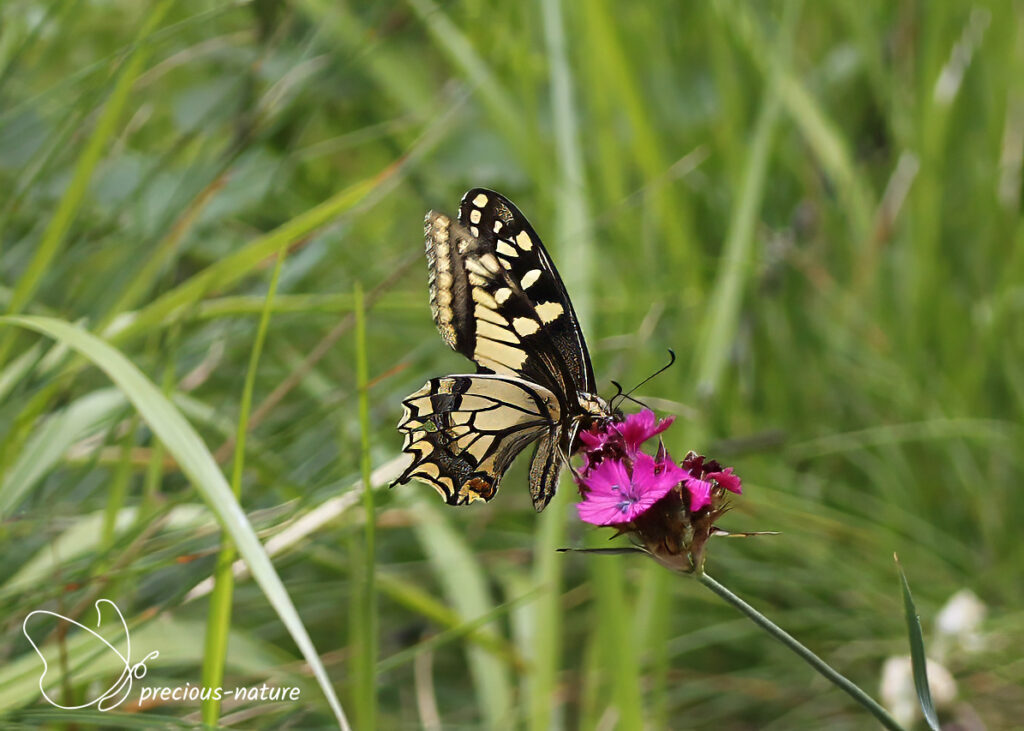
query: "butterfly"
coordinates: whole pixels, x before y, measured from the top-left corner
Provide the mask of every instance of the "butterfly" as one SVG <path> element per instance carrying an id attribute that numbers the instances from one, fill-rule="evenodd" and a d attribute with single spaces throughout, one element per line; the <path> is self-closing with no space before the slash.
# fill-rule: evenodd
<path id="1" fill-rule="evenodd" d="M 502 477 L 516 456 L 532 443 L 536 443 L 529 470 L 529 487 L 535 510 L 542 511 L 554 495 L 563 464 L 567 464 L 578 433 L 596 421 L 614 418 L 614 409 L 597 395 L 593 370 L 585 340 L 564 285 L 538 235 L 522 213 L 507 198 L 491 190 L 475 187 L 462 197 L 457 221 L 431 210 L 424 219 L 432 318 L 448 346 L 476 363 L 477 373 L 433 378 L 403 401 L 404 413 L 397 427 L 405 436 L 404 450 L 413 460 L 393 484 L 403 484 L 413 477 L 432 485 L 451 506 L 493 499 Z"/>

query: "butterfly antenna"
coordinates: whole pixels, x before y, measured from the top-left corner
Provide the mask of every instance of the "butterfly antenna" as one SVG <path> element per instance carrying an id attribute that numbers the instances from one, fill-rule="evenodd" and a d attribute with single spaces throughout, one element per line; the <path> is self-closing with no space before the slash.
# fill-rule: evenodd
<path id="1" fill-rule="evenodd" d="M 641 406 L 646 409 L 650 409 L 649 405 L 635 398 L 628 395 L 629 394 L 625 394 L 621 397 L 625 400 L 629 400 Z"/>
<path id="2" fill-rule="evenodd" d="M 613 399 L 618 398 L 630 400 L 642 405 L 647 408 L 644 404 L 630 397 L 631 394 L 654 378 L 662 373 L 672 366 L 676 360 L 676 354 L 670 347 L 668 351 L 670 358 L 668 363 L 636 385 L 628 393 L 623 393 L 620 385 L 613 381 L 619 391 Z"/>

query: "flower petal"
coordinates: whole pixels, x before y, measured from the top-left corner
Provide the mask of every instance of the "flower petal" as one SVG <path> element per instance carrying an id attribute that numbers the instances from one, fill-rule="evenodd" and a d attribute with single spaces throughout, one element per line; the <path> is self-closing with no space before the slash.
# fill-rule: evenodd
<path id="1" fill-rule="evenodd" d="M 644 409 L 640 413 L 629 415 L 623 422 L 613 425 L 625 442 L 628 452 L 636 453 L 644 441 L 666 430 L 675 421 L 672 416 L 657 422 L 654 412 L 649 409 Z"/>
<path id="2" fill-rule="evenodd" d="M 603 526 L 629 522 L 631 520 L 621 506 L 621 501 L 612 502 L 601 499 L 587 499 L 575 505 L 580 519 L 591 524 Z"/>
<path id="3" fill-rule="evenodd" d="M 693 513 L 711 504 L 711 496 L 712 484 L 708 481 L 703 480 L 688 476 L 685 480 L 685 486 L 690 494 L 690 512 Z"/>
<path id="4" fill-rule="evenodd" d="M 609 459 L 601 462 L 581 481 L 586 490 L 583 501 L 576 505 L 580 519 L 597 525 L 609 525 L 629 522 L 637 514 L 633 508 L 637 497 L 631 483 L 631 478 L 625 464 L 619 460 Z"/>
<path id="5" fill-rule="evenodd" d="M 638 495 L 644 499 L 651 498 L 655 501 L 661 498 L 682 481 L 688 474 L 672 462 L 657 462 L 651 457 L 644 453 L 639 453 L 635 461 L 632 476 L 632 483 Z"/>
<path id="6" fill-rule="evenodd" d="M 588 451 L 599 449 L 605 444 L 610 436 L 607 431 L 601 430 L 598 431 L 584 430 L 579 432 L 579 439 L 586 447 Z"/>
<path id="7" fill-rule="evenodd" d="M 622 491 L 628 489 L 631 483 L 630 476 L 624 463 L 616 459 L 604 459 L 588 473 L 584 475 L 581 482 L 588 498 L 592 496 L 610 496 L 620 500 Z"/>
<path id="8" fill-rule="evenodd" d="M 737 494 L 742 493 L 741 484 L 741 479 L 733 473 L 733 468 L 729 467 L 721 471 L 708 473 L 706 477 L 713 480 L 725 489 Z"/>

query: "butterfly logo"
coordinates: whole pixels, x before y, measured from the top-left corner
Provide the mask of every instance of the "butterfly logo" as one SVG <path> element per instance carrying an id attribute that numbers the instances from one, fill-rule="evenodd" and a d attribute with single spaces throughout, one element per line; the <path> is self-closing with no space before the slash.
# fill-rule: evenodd
<path id="1" fill-rule="evenodd" d="M 134 680 L 141 679 L 147 674 L 146 662 L 159 656 L 159 651 L 152 651 L 136 664 L 131 664 L 131 641 L 127 625 L 121 612 L 114 602 L 107 599 L 99 599 L 94 604 L 97 614 L 96 628 L 102 625 L 102 604 L 108 605 L 114 610 L 124 632 L 125 650 L 124 655 L 102 636 L 90 628 L 66 616 L 47 610 L 36 610 L 28 614 L 23 622 L 23 633 L 43 663 L 43 671 L 39 678 L 38 684 L 41 694 L 52 705 L 63 710 L 76 710 L 95 705 L 99 711 L 104 712 L 114 709 L 124 702 L 130 693 Z M 86 632 L 115 653 L 123 665 L 121 673 L 109 688 L 99 696 L 83 704 L 71 706 L 62 705 L 48 695 L 45 689 L 45 679 L 49 668 L 46 657 L 30 634 L 29 629 L 29 620 L 38 615 L 48 615 L 61 622 L 73 625 Z"/>

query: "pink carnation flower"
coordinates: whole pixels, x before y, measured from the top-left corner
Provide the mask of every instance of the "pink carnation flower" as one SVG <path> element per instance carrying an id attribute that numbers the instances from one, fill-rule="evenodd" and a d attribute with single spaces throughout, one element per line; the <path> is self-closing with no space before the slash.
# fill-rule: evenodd
<path id="1" fill-rule="evenodd" d="M 597 525 L 611 525 L 631 522 L 636 517 L 645 512 L 687 476 L 686 472 L 671 461 L 656 462 L 653 457 L 640 452 L 633 463 L 631 472 L 623 461 L 615 459 L 606 459 L 596 466 L 581 482 L 587 491 L 583 501 L 576 505 L 581 520 Z"/>

